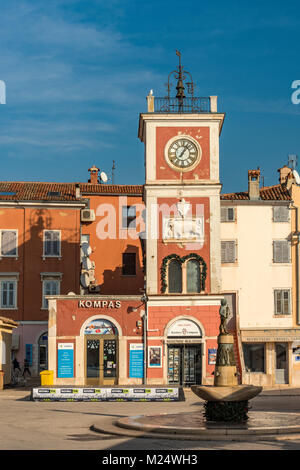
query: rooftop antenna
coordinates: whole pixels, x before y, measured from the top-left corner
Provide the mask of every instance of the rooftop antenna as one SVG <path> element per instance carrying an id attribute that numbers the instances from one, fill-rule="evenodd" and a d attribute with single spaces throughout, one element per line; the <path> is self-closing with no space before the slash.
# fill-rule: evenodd
<path id="1" fill-rule="evenodd" d="M 289 154 L 288 157 L 288 165 L 292 168 L 290 169 L 294 170 L 296 169 L 297 159 L 297 155 L 293 154 Z"/>
<path id="2" fill-rule="evenodd" d="M 115 166 L 115 162 L 113 159 L 112 173 L 112 184 L 114 184 L 114 171 L 116 167 Z"/>

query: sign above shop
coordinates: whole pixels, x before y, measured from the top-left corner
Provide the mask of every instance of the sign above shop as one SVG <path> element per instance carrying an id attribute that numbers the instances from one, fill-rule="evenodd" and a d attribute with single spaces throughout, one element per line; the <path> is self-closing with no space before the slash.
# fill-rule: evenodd
<path id="1" fill-rule="evenodd" d="M 202 336 L 201 331 L 197 324 L 190 320 L 185 319 L 181 319 L 174 322 L 169 328 L 168 333 L 168 337 L 186 337 L 195 336 L 200 337 Z"/>
<path id="2" fill-rule="evenodd" d="M 121 308 L 121 301 L 117 300 L 116 301 L 110 300 L 79 300 L 78 303 L 78 307 L 81 308 L 106 308 L 111 309 L 109 308 L 114 308 L 118 309 Z"/>
<path id="3" fill-rule="evenodd" d="M 91 334 L 110 335 L 114 335 L 118 334 L 117 328 L 109 321 L 105 319 L 95 319 L 89 323 L 86 327 L 84 333 L 85 334 Z"/>

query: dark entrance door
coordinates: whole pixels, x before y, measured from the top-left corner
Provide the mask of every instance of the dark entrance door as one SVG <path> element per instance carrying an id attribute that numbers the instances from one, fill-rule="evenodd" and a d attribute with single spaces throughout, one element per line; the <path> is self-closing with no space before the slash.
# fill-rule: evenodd
<path id="1" fill-rule="evenodd" d="M 168 383 L 189 386 L 196 384 L 200 385 L 202 380 L 202 367 L 201 348 L 201 344 L 191 345 L 182 344 L 180 345 L 168 345 Z"/>
<path id="2" fill-rule="evenodd" d="M 275 378 L 276 384 L 284 384 L 288 383 L 288 378 L 287 380 L 288 375 L 287 366 L 287 343 L 277 343 L 275 344 L 276 356 L 276 363 Z"/>

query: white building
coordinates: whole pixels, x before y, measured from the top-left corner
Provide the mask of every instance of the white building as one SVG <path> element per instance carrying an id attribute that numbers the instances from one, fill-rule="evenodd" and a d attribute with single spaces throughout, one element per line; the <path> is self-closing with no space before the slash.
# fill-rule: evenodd
<path id="1" fill-rule="evenodd" d="M 228 299 L 236 325 L 238 343 L 241 362 L 242 382 L 270 386 L 293 383 L 293 349 L 295 342 L 300 339 L 300 330 L 294 327 L 292 307 L 292 289 L 293 283 L 291 254 L 292 212 L 289 208 L 292 201 L 285 185 L 279 184 L 271 187 L 259 188 L 260 170 L 248 171 L 248 192 L 221 195 L 221 256 L 222 290 Z"/>

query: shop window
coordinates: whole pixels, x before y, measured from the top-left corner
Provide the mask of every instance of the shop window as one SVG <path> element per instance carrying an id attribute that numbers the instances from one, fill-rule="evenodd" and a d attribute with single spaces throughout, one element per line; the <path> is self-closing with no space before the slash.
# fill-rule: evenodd
<path id="1" fill-rule="evenodd" d="M 122 275 L 125 276 L 135 276 L 136 274 L 136 254 L 134 253 L 123 253 L 122 258 Z"/>
<path id="2" fill-rule="evenodd" d="M 125 229 L 135 229 L 136 227 L 136 207 L 134 206 L 123 206 L 122 209 L 122 228 Z"/>
<path id="3" fill-rule="evenodd" d="M 60 231 L 58 230 L 45 230 L 44 233 L 44 243 L 43 256 L 50 257 L 60 257 L 61 255 L 61 242 Z"/>
<path id="4" fill-rule="evenodd" d="M 17 231 L 15 230 L 1 230 L 1 257 L 16 257 L 17 255 Z"/>
<path id="5" fill-rule="evenodd" d="M 265 343 L 243 343 L 243 347 L 244 361 L 246 371 L 249 372 L 265 373 Z"/>

